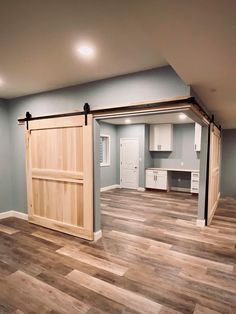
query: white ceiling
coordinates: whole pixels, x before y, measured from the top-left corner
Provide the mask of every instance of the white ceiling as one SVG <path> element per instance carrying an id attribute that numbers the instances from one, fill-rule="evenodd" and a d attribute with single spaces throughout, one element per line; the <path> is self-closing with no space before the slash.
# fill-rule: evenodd
<path id="1" fill-rule="evenodd" d="M 236 0 L 200 0 L 196 1 L 182 0 L 118 0 L 36 0 L 32 1 L 24 0 L 14 0 L 4 1 L 0 0 L 0 76 L 5 82 L 0 89 L 0 97 L 9 98 L 56 88 L 156 67 L 169 63 L 187 84 L 190 84 L 215 115 L 223 126 L 229 128 L 236 127 L 236 105 L 235 101 L 236 63 Z M 88 62 L 77 57 L 74 52 L 75 45 L 89 40 L 96 48 L 96 57 Z"/>
<path id="2" fill-rule="evenodd" d="M 141 115 L 133 116 L 116 118 L 104 119 L 100 120 L 100 121 L 116 125 L 122 125 L 126 124 L 126 121 L 128 117 L 130 121 L 129 125 L 130 124 L 141 124 L 139 123 L 146 124 L 159 124 L 168 123 L 177 124 L 194 123 L 194 121 L 188 117 L 187 117 L 183 120 L 182 121 L 179 117 L 181 113 L 170 113 L 166 114 L 161 114 Z"/>

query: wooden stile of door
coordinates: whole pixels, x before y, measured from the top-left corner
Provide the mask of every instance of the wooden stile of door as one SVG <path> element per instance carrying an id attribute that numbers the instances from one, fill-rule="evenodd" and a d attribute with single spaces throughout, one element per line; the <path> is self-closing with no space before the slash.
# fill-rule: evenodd
<path id="1" fill-rule="evenodd" d="M 29 222 L 86 239 L 93 240 L 93 167 L 92 114 L 87 115 L 87 125 L 85 125 L 85 116 L 81 115 L 34 120 L 28 121 L 28 130 L 26 130 L 27 190 L 28 198 L 28 210 Z"/>
<path id="2" fill-rule="evenodd" d="M 219 188 L 219 181 L 220 173 L 219 169 L 220 165 L 220 130 L 212 123 L 211 122 L 210 129 L 210 142 L 209 163 L 209 168 L 208 201 L 208 208 L 207 221 L 207 225 L 210 225 L 216 209 L 217 208 L 220 195 Z"/>

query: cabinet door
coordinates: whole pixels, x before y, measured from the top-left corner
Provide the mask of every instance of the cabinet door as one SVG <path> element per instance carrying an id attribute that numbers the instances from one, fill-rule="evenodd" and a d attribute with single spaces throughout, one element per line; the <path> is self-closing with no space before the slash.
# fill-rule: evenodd
<path id="1" fill-rule="evenodd" d="M 166 190 L 167 190 L 167 172 L 165 171 L 158 171 L 158 173 L 156 175 L 156 180 L 155 185 L 157 189 Z"/>
<path id="2" fill-rule="evenodd" d="M 173 128 L 171 124 L 160 124 L 156 125 L 150 125 L 149 144 L 149 150 L 152 151 L 171 151 L 172 149 L 173 135 Z"/>
<path id="3" fill-rule="evenodd" d="M 163 151 L 170 151 L 172 150 L 173 134 L 173 129 L 172 124 L 160 124 L 159 127 L 159 139 L 158 139 L 160 146 L 160 150 Z"/>
<path id="4" fill-rule="evenodd" d="M 158 134 L 159 132 L 158 125 L 150 125 L 149 142 L 149 149 L 150 151 L 154 151 L 158 150 L 158 138 L 159 138 Z"/>
<path id="5" fill-rule="evenodd" d="M 196 123 L 195 124 L 195 141 L 194 150 L 196 151 L 200 151 L 201 149 L 201 134 L 202 128 L 200 124 Z"/>
<path id="6" fill-rule="evenodd" d="M 155 180 L 155 176 L 153 172 L 154 171 L 146 171 L 146 187 L 149 188 L 156 188 L 155 186 L 155 182 L 154 178 Z"/>

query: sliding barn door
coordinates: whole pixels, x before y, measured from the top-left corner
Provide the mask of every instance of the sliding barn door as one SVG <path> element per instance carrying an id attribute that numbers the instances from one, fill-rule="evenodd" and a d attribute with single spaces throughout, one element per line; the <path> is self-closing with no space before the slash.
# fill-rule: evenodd
<path id="1" fill-rule="evenodd" d="M 211 124 L 210 129 L 210 140 L 209 171 L 209 175 L 208 196 L 208 206 L 207 225 L 209 225 L 210 224 L 213 217 L 218 204 L 220 194 L 219 190 L 220 162 L 220 130 L 213 124 Z"/>
<path id="2" fill-rule="evenodd" d="M 76 236 L 91 240 L 93 239 L 93 163 L 92 140 L 92 116 L 88 114 L 88 123 L 85 127 L 85 119 L 84 115 L 75 116 L 43 119 L 29 121 L 28 128 L 26 132 L 27 174 L 28 203 L 29 221 L 36 224 Z"/>

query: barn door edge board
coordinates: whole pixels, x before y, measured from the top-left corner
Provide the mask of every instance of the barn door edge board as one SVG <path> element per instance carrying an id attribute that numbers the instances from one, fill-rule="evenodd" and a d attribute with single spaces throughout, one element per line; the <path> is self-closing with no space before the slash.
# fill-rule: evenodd
<path id="1" fill-rule="evenodd" d="M 219 128 L 214 125 L 214 123 L 211 123 L 210 128 L 210 132 L 209 143 L 210 147 L 209 151 L 208 182 L 208 188 L 207 211 L 207 223 L 208 227 L 210 225 L 216 211 L 220 197 L 219 180 L 220 172 L 219 174 L 220 168 L 219 170 L 220 162 L 220 142 L 221 132 Z"/>

